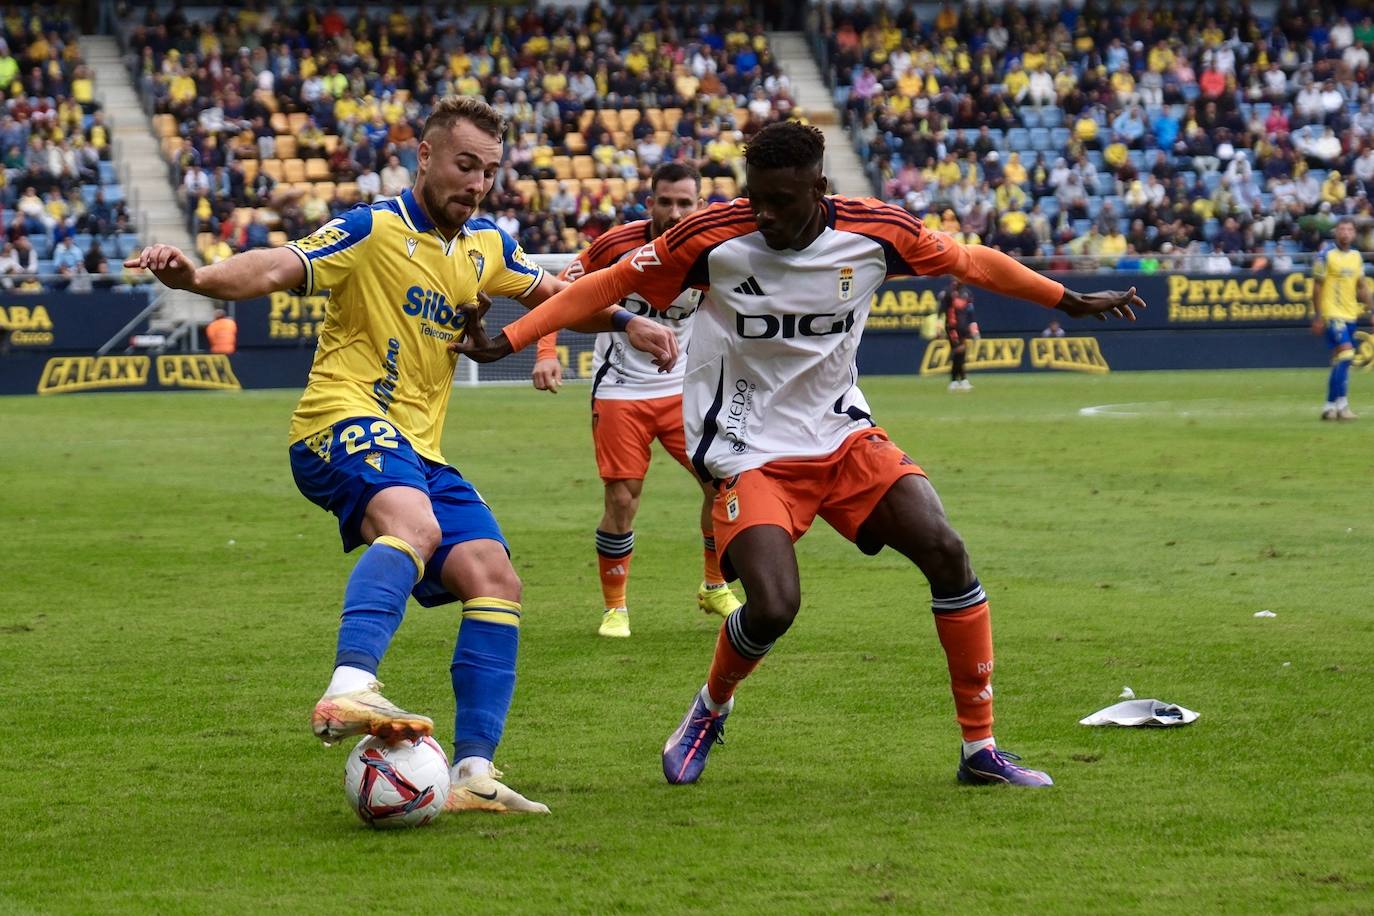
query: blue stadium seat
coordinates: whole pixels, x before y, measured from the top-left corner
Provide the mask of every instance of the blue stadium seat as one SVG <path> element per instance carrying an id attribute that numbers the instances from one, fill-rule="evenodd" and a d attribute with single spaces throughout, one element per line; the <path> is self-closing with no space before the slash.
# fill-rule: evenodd
<path id="1" fill-rule="evenodd" d="M 1092 223 L 1092 219 L 1073 219 L 1072 224 L 1075 236 L 1080 236 L 1085 234 L 1090 230 Z"/>
<path id="2" fill-rule="evenodd" d="M 117 203 L 125 200 L 125 195 L 121 184 L 115 184 L 104 188 L 104 197 L 107 203 Z"/>
<path id="3" fill-rule="evenodd" d="M 1062 151 L 1067 145 L 1071 136 L 1071 132 L 1069 128 L 1061 126 L 1051 128 L 1051 135 L 1053 146 L 1056 150 Z"/>
<path id="4" fill-rule="evenodd" d="M 100 183 L 104 185 L 112 184 L 116 182 L 116 176 L 115 167 L 112 162 L 104 161 L 99 161 L 99 167 Z"/>
<path id="5" fill-rule="evenodd" d="M 1037 151 L 1049 151 L 1054 148 L 1052 138 L 1049 129 L 1041 127 L 1030 128 L 1030 143 L 1032 148 Z"/>
<path id="6" fill-rule="evenodd" d="M 53 246 L 51 235 L 45 233 L 38 235 L 30 235 L 29 238 L 37 257 L 41 260 L 50 256 Z"/>
<path id="7" fill-rule="evenodd" d="M 1209 242 L 1215 239 L 1220 229 L 1220 224 L 1217 219 L 1213 218 L 1205 221 L 1202 228 L 1204 238 Z"/>
<path id="8" fill-rule="evenodd" d="M 1203 179 L 1203 188 L 1208 195 L 1212 194 L 1221 183 L 1221 173 L 1216 171 L 1204 173 Z"/>
<path id="9" fill-rule="evenodd" d="M 1104 170 L 1104 158 L 1102 152 L 1098 150 L 1086 150 L 1086 155 L 1090 163 L 1099 171 Z"/>
<path id="10" fill-rule="evenodd" d="M 1041 116 L 1040 109 L 1034 106 L 1021 106 L 1018 110 L 1018 114 L 1021 121 L 1022 125 L 1029 129 L 1037 128 L 1041 126 Z"/>
<path id="11" fill-rule="evenodd" d="M 1063 120 L 1063 111 L 1057 107 L 1050 106 L 1042 108 L 1040 113 L 1041 117 L 1041 124 L 1046 127 L 1055 128 L 1062 126 Z"/>
<path id="12" fill-rule="evenodd" d="M 1037 202 L 1040 206 L 1042 211 L 1049 219 L 1053 220 L 1059 214 L 1059 206 L 1057 198 L 1051 195 L 1038 198 Z"/>
<path id="13" fill-rule="evenodd" d="M 1030 144 L 1030 134 L 1028 130 L 1024 128 L 1016 127 L 1008 130 L 1006 139 L 1008 147 L 1013 150 L 1024 150 L 1029 148 Z"/>
<path id="14" fill-rule="evenodd" d="M 1094 195 L 1087 198 L 1087 210 L 1089 218 L 1095 220 L 1101 212 L 1102 208 L 1102 198 Z"/>

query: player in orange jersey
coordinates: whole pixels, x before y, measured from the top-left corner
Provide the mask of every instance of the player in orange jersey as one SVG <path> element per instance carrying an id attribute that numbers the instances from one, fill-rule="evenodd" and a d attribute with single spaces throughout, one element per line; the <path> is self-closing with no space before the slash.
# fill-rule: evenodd
<path id="1" fill-rule="evenodd" d="M 598 633 L 607 637 L 630 637 L 627 585 L 634 546 L 633 521 L 637 512 L 655 438 L 669 454 L 691 472 L 692 467 L 686 453 L 682 414 L 683 366 L 661 373 L 650 355 L 629 345 L 624 334 L 614 330 L 597 335 L 594 350 L 592 395 L 592 427 L 596 459 L 604 487 L 604 510 L 595 538 L 604 608 Z M 627 223 L 605 233 L 565 268 L 561 278 L 568 281 L 610 266 L 655 239 L 700 207 L 700 174 L 689 165 L 670 161 L 657 167 L 650 180 L 649 219 Z M 715 490 L 709 481 L 701 483 L 706 494 L 701 514 L 704 560 L 703 580 L 696 596 L 701 610 L 725 617 L 740 606 L 721 573 L 710 520 Z M 657 311 L 639 296 L 629 295 L 620 302 L 626 316 L 637 315 L 657 321 L 676 336 L 681 351 L 687 348 L 691 321 L 703 295 L 697 289 L 686 289 L 665 309 Z M 561 382 L 561 367 L 556 354 L 556 334 L 541 338 L 533 375 L 536 388 L 557 391 Z"/>
<path id="2" fill-rule="evenodd" d="M 701 210 L 613 267 L 585 277 L 486 341 L 478 334 L 455 348 L 483 361 L 502 357 L 635 291 L 659 308 L 689 287 L 707 290 L 694 324 L 684 389 L 684 420 L 692 463 L 702 478 L 716 480 L 715 531 L 727 571 L 739 574 L 747 602 L 723 624 L 707 680 L 663 750 L 663 769 L 668 782 L 689 784 L 698 778 L 733 706 L 734 691 L 791 625 L 800 605 L 800 583 L 793 544 L 819 516 L 869 555 L 889 546 L 913 561 L 929 582 L 937 634 L 944 650 L 963 742 L 956 777 L 965 783 L 1049 786 L 1048 774 L 1017 765 L 1015 756 L 998 750 L 992 731 L 993 650 L 988 599 L 926 475 L 875 423 L 857 383 L 856 354 L 873 293 L 888 275 L 952 275 L 970 284 L 1058 309 L 1073 317 L 1134 318 L 1133 308 L 1145 305 L 1134 291 L 1079 294 L 988 247 L 960 245 L 899 208 L 876 200 L 826 196 L 823 136 L 814 128 L 789 121 L 764 127 L 745 150 L 749 198 Z"/>

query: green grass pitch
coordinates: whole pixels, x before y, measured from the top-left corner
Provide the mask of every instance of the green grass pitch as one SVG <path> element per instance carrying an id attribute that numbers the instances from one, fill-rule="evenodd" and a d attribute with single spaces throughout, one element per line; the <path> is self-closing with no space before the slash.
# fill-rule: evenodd
<path id="1" fill-rule="evenodd" d="M 455 392 L 444 448 L 496 509 L 526 584 L 521 678 L 499 763 L 514 786 L 553 808 L 551 818 L 446 817 L 422 831 L 371 833 L 347 809 L 340 786 L 345 748 L 321 749 L 306 719 L 329 674 L 339 602 L 352 559 L 339 551 L 333 520 L 296 494 L 286 459 L 285 429 L 295 392 L 0 399 L 6 455 L 0 509 L 0 719 L 4 724 L 0 913 L 337 913 L 341 908 L 446 912 L 1367 912 L 1374 910 L 1373 627 L 1369 564 L 1374 555 L 1374 421 L 1319 423 L 1324 373 L 1306 371 L 976 377 L 973 394 L 947 394 L 942 379 L 867 379 L 875 415 L 932 476 L 991 596 L 998 645 L 998 738 L 1058 781 L 1051 791 L 961 788 L 954 781 L 958 735 L 923 579 L 895 553 L 867 559 L 820 523 L 799 545 L 805 605 L 795 627 L 741 690 L 727 739 L 698 786 L 668 787 L 659 772 L 660 745 L 703 680 L 718 627 L 693 607 L 700 567 L 696 487 L 660 453 L 643 498 L 631 584 L 633 639 L 602 641 L 592 533 L 601 509 L 582 387 L 553 396 L 515 388 Z M 456 613 L 413 605 L 380 675 L 395 701 L 433 714 L 445 746 L 453 729 L 448 670 Z M 1200 722 L 1180 729 L 1087 729 L 1076 720 L 1116 699 L 1123 686 L 1201 711 Z M 1356 375 L 1356 406 L 1374 399 L 1374 379 Z"/>

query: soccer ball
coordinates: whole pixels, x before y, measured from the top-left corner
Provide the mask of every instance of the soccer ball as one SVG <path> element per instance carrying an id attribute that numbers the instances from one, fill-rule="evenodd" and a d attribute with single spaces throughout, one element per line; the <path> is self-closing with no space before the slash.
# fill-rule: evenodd
<path id="1" fill-rule="evenodd" d="M 443 809 L 450 786 L 448 759 L 440 746 L 431 736 L 389 745 L 379 738 L 369 735 L 358 743 L 349 755 L 345 770 L 345 790 L 350 804 L 362 820 L 373 828 L 384 829 L 422 826 L 433 820 Z"/>

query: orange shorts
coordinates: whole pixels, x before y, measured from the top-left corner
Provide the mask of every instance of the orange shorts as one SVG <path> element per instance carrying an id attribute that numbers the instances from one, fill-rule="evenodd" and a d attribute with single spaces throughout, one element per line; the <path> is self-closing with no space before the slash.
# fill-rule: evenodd
<path id="1" fill-rule="evenodd" d="M 600 476 L 605 481 L 626 479 L 643 480 L 650 464 L 652 442 L 657 439 L 671 456 L 691 472 L 691 465 L 687 456 L 682 414 L 682 395 L 642 400 L 592 399 L 592 427 L 596 459 Z"/>
<path id="2" fill-rule="evenodd" d="M 901 478 L 910 474 L 925 476 L 925 472 L 880 429 L 876 427 L 853 432 L 831 455 L 812 459 L 774 461 L 721 482 L 713 507 L 714 536 L 719 554 L 724 558 L 730 541 L 742 530 L 759 525 L 776 525 L 789 532 L 794 543 L 808 530 L 818 515 L 844 537 L 857 544 L 865 553 L 876 554 L 883 545 L 860 543 L 857 533 L 886 493 Z"/>

